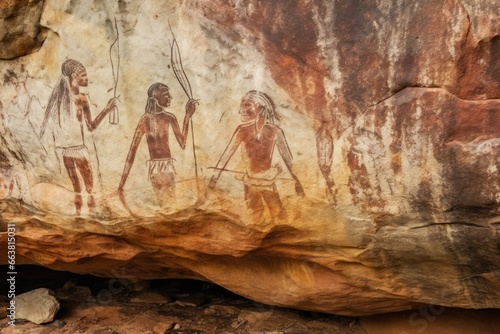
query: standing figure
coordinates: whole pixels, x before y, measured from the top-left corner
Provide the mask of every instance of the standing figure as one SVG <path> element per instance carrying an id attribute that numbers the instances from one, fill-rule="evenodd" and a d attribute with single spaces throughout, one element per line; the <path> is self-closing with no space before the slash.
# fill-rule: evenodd
<path id="1" fill-rule="evenodd" d="M 281 171 L 279 167 L 272 165 L 272 156 L 276 147 L 295 183 L 295 189 L 298 195 L 304 196 L 304 190 L 292 167 L 292 156 L 282 129 L 273 123 L 279 119 L 273 102 L 267 94 L 256 91 L 250 91 L 242 99 L 239 113 L 243 124 L 237 127 L 228 145 L 219 160 L 209 183 L 209 189 L 214 189 L 221 173 L 241 143 L 242 145 L 242 157 L 246 170 L 242 180 L 244 184 L 244 192 L 250 214 L 255 221 L 261 221 L 264 217 L 266 205 L 272 219 L 284 219 L 287 215 L 279 196 L 275 183 L 275 179 Z"/>
<path id="2" fill-rule="evenodd" d="M 169 107 L 172 99 L 168 86 L 161 83 L 154 83 L 148 90 L 148 98 L 144 114 L 141 118 L 137 126 L 126 160 L 118 191 L 122 192 L 126 181 L 135 158 L 138 147 L 143 135 L 145 134 L 149 151 L 150 160 L 148 160 L 148 177 L 159 199 L 160 205 L 163 207 L 175 198 L 175 190 L 174 167 L 169 144 L 169 129 L 171 128 L 181 148 L 184 149 L 188 133 L 189 121 L 196 109 L 197 100 L 189 99 L 186 105 L 186 112 L 183 123 L 182 132 L 175 116 L 164 109 Z"/>
<path id="3" fill-rule="evenodd" d="M 82 189 L 78 172 L 82 178 L 88 195 L 87 202 L 90 216 L 95 214 L 95 201 L 93 191 L 93 174 L 89 160 L 89 153 L 86 145 L 84 124 L 91 133 L 101 122 L 108 113 L 115 107 L 117 102 L 116 98 L 111 98 L 106 106 L 93 121 L 86 94 L 81 93 L 79 88 L 88 86 L 88 80 L 86 70 L 80 62 L 69 58 L 61 65 L 62 76 L 50 95 L 41 128 L 40 138 L 42 138 L 50 122 L 53 130 L 52 134 L 56 149 L 61 149 L 63 162 L 73 186 L 76 215 L 80 215 L 83 202 L 81 193 Z"/>
<path id="4" fill-rule="evenodd" d="M 331 171 L 334 148 L 334 142 L 333 116 L 331 112 L 327 112 L 316 135 L 316 141 L 318 164 L 326 183 L 326 192 L 327 198 L 334 203 L 336 199 L 334 188 L 335 184 L 331 175 Z"/>

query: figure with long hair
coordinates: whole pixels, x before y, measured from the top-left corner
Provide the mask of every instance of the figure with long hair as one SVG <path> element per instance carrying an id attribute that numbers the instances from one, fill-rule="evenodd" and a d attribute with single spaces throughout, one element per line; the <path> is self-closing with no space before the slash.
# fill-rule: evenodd
<path id="1" fill-rule="evenodd" d="M 304 190 L 293 169 L 292 156 L 283 131 L 275 122 L 280 118 L 276 111 L 275 105 L 271 98 L 265 93 L 253 90 L 247 93 L 242 99 L 239 113 L 243 124 L 239 125 L 234 132 L 230 141 L 215 167 L 215 171 L 209 183 L 208 189 L 213 189 L 216 185 L 220 175 L 235 152 L 241 146 L 243 161 L 246 169 L 243 178 L 245 197 L 250 214 L 255 221 L 262 221 L 267 207 L 272 219 L 284 219 L 287 215 L 279 196 L 275 181 L 281 169 L 277 166 L 273 166 L 272 156 L 276 147 L 294 181 L 296 193 L 304 197 Z"/>
<path id="2" fill-rule="evenodd" d="M 197 100 L 189 99 L 185 108 L 185 115 L 181 131 L 175 115 L 165 110 L 171 103 L 172 97 L 169 91 L 169 87 L 161 83 L 155 83 L 149 88 L 147 93 L 148 97 L 144 115 L 140 119 L 135 131 L 134 135 L 126 160 L 124 168 L 117 192 L 122 192 L 134 161 L 139 144 L 145 134 L 149 151 L 150 160 L 148 160 L 148 177 L 159 200 L 161 208 L 174 201 L 175 196 L 174 159 L 171 154 L 169 142 L 169 130 L 171 128 L 181 148 L 184 149 L 185 147 L 189 126 L 189 122 L 196 109 Z"/>
<path id="3" fill-rule="evenodd" d="M 52 128 L 52 135 L 56 149 L 60 149 L 62 153 L 62 160 L 73 186 L 76 215 L 80 215 L 83 203 L 80 176 L 83 181 L 87 194 L 87 203 L 90 215 L 94 215 L 96 206 L 93 191 L 94 182 L 92 169 L 89 160 L 89 152 L 86 145 L 84 126 L 91 132 L 96 129 L 107 114 L 115 107 L 117 102 L 116 98 L 110 99 L 106 107 L 93 120 L 86 95 L 80 92 L 80 87 L 88 87 L 88 80 L 85 67 L 79 62 L 70 58 L 61 65 L 62 75 L 51 94 L 47 105 L 39 137 L 43 137 L 48 127 Z"/>

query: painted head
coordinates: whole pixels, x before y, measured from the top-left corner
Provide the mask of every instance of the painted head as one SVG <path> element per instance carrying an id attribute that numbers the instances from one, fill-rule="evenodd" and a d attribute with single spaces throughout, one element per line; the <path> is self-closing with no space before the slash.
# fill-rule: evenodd
<path id="1" fill-rule="evenodd" d="M 146 113 L 151 113 L 155 111 L 155 106 L 158 105 L 164 108 L 170 106 L 171 101 L 172 97 L 169 91 L 169 87 L 164 84 L 160 83 L 153 83 L 149 88 L 147 93 L 148 95 L 148 102 L 146 106 Z"/>
<path id="2" fill-rule="evenodd" d="M 267 123 L 274 124 L 275 120 L 279 120 L 280 118 L 276 111 L 275 105 L 271 98 L 267 94 L 258 91 L 252 90 L 247 93 L 242 99 L 239 114 L 240 112 L 241 121 L 245 123 L 254 121 L 259 117 L 264 117 Z"/>
<path id="3" fill-rule="evenodd" d="M 62 64 L 61 69 L 63 75 L 69 78 L 71 83 L 80 86 L 84 87 L 88 86 L 88 80 L 86 71 L 84 66 L 79 62 L 73 59 L 68 59 Z"/>

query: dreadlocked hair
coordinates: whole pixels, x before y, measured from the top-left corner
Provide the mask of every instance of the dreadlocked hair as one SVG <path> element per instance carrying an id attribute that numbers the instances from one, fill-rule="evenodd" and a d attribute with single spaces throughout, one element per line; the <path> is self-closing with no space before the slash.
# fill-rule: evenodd
<path id="1" fill-rule="evenodd" d="M 85 69 L 81 63 L 73 59 L 66 59 L 61 66 L 62 75 L 51 93 L 45 112 L 39 137 L 43 137 L 49 122 L 49 121 L 54 122 L 61 128 L 61 109 L 65 111 L 64 117 L 71 118 L 71 96 L 69 79 L 71 75 L 80 69 Z"/>
<path id="2" fill-rule="evenodd" d="M 269 95 L 265 93 L 256 90 L 252 90 L 245 94 L 245 98 L 251 99 L 259 106 L 263 107 L 265 115 L 266 122 L 271 124 L 275 124 L 275 121 L 280 121 L 281 117 L 276 111 L 276 107 L 273 101 Z"/>

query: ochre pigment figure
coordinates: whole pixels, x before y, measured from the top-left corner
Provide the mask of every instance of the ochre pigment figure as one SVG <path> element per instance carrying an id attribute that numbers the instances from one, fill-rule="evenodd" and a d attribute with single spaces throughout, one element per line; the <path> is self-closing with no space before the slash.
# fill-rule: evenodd
<path id="1" fill-rule="evenodd" d="M 135 132 L 126 160 L 118 191 L 123 191 L 124 186 L 129 174 L 135 158 L 138 147 L 143 136 L 145 134 L 149 151 L 150 160 L 148 160 L 148 178 L 151 182 L 160 202 L 160 206 L 164 207 L 170 203 L 175 197 L 174 159 L 171 155 L 169 137 L 169 132 L 171 128 L 180 147 L 184 150 L 189 127 L 189 121 L 196 109 L 197 101 L 190 99 L 186 105 L 186 112 L 181 130 L 175 115 L 166 111 L 165 108 L 169 107 L 172 99 L 169 89 L 166 85 L 159 83 L 154 83 L 148 90 L 148 98 L 145 113 L 141 118 L 136 128 Z"/>
<path id="2" fill-rule="evenodd" d="M 326 182 L 326 190 L 327 198 L 332 201 L 336 201 L 334 188 L 335 184 L 332 175 L 331 176 L 332 169 L 334 146 L 334 139 L 333 135 L 334 131 L 333 126 L 333 115 L 328 112 L 325 114 L 320 127 L 316 135 L 316 143 L 318 163 L 321 172 Z"/>
<path id="3" fill-rule="evenodd" d="M 273 123 L 279 118 L 276 112 L 274 103 L 267 94 L 256 91 L 250 91 L 243 97 L 239 111 L 242 123 L 236 128 L 228 145 L 219 160 L 209 184 L 209 189 L 215 187 L 221 173 L 239 146 L 242 146 L 242 157 L 246 169 L 243 178 L 245 198 L 253 221 L 260 221 L 265 218 L 266 206 L 272 219 L 284 219 L 287 215 L 279 196 L 276 186 L 275 181 L 281 171 L 278 165 L 273 165 L 272 156 L 276 147 L 294 180 L 296 193 L 303 196 L 304 192 L 302 185 L 293 170 L 292 161 L 292 155 L 288 146 L 283 130 Z"/>
<path id="4" fill-rule="evenodd" d="M 80 62 L 69 58 L 62 65 L 62 76 L 50 95 L 43 121 L 40 134 L 40 139 L 44 136 L 46 129 L 50 125 L 54 142 L 56 148 L 61 150 L 63 162 L 72 184 L 75 195 L 74 199 L 76 214 L 80 216 L 83 203 L 81 182 L 78 174 L 80 174 L 88 194 L 87 201 L 90 216 L 94 215 L 96 206 L 93 191 L 94 182 L 92 169 L 89 160 L 89 153 L 86 145 L 84 125 L 91 132 L 96 129 L 107 114 L 116 106 L 117 98 L 110 99 L 106 107 L 93 120 L 86 95 L 80 92 L 80 87 L 88 87 L 88 80 L 86 70 Z"/>

